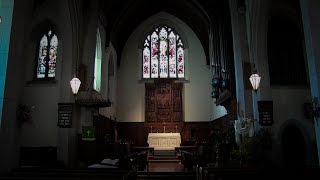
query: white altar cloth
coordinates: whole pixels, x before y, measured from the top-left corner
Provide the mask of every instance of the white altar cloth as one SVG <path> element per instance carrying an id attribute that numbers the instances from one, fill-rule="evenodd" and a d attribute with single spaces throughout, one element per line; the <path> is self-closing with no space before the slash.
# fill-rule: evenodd
<path id="1" fill-rule="evenodd" d="M 149 147 L 154 147 L 155 150 L 174 150 L 176 146 L 177 147 L 180 147 L 181 141 L 181 137 L 180 133 L 149 133 L 148 137 L 148 141 Z"/>

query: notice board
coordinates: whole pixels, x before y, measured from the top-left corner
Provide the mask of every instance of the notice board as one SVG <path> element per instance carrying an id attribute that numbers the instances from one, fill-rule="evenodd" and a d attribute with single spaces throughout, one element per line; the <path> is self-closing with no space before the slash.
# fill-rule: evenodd
<path id="1" fill-rule="evenodd" d="M 58 103 L 58 126 L 62 128 L 70 128 L 72 124 L 72 119 L 73 107 L 73 103 Z"/>
<path id="2" fill-rule="evenodd" d="M 263 126 L 271 126 L 273 123 L 273 102 L 271 101 L 258 101 L 259 120 L 259 124 Z"/>

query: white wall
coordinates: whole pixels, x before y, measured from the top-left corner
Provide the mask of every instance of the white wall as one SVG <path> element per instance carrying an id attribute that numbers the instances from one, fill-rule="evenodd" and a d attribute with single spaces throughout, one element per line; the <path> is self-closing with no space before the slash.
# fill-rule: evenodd
<path id="1" fill-rule="evenodd" d="M 301 120 L 302 125 L 303 124 L 310 124 L 311 121 L 309 121 L 304 117 L 303 106 L 304 103 L 308 102 L 308 98 L 310 98 L 310 89 L 306 88 L 297 88 L 277 87 L 273 87 L 272 90 L 273 108 L 274 112 L 273 116 L 274 120 L 274 124 L 275 130 L 279 128 L 286 120 L 290 119 L 294 119 Z"/>
<path id="2" fill-rule="evenodd" d="M 312 119 L 306 119 L 304 115 L 303 104 L 309 102 L 310 102 L 311 93 L 310 89 L 301 87 L 292 87 L 290 88 L 282 86 L 284 87 L 272 87 L 273 111 L 273 115 L 274 123 L 272 127 L 273 135 L 274 135 L 273 150 L 274 155 L 273 156 L 274 161 L 281 163 L 282 161 L 282 143 L 281 145 L 282 134 L 286 126 L 292 124 L 296 125 L 300 129 L 302 134 L 303 134 L 306 145 L 306 163 L 310 163 L 315 160 L 316 153 L 315 150 L 316 144 L 314 127 Z"/>
<path id="3" fill-rule="evenodd" d="M 39 43 L 37 39 L 32 39 L 31 34 L 27 34 L 27 38 L 26 47 L 23 53 L 27 55 L 24 61 L 26 61 L 26 68 L 24 75 L 25 84 L 21 103 L 36 107 L 32 114 L 32 123 L 28 124 L 23 124 L 21 131 L 21 138 L 22 146 L 57 146 L 58 140 L 57 113 L 58 102 L 71 102 L 69 85 L 65 82 L 69 82 L 73 73 L 71 57 L 72 56 L 70 32 L 71 28 L 68 16 L 62 16 L 60 12 L 66 10 L 61 7 L 59 3 L 50 2 L 42 4 L 42 7 L 37 10 L 31 24 L 31 30 L 36 30 L 36 27 L 42 22 L 47 19 L 51 20 L 57 25 L 56 29 L 59 32 L 55 32 L 58 38 L 58 51 L 55 83 L 46 82 L 42 83 L 38 83 L 32 82 L 33 77 L 35 60 L 37 56 L 36 52 L 39 47 Z"/>
<path id="4" fill-rule="evenodd" d="M 186 58 L 186 81 L 183 88 L 184 119 L 186 122 L 205 121 L 209 121 L 211 117 L 216 117 L 220 116 L 221 111 L 216 109 L 210 96 L 211 90 L 211 76 L 210 71 L 206 65 L 205 53 L 199 39 L 189 26 L 176 17 L 166 13 L 162 12 L 151 17 L 140 25 L 129 37 L 122 53 L 120 67 L 118 71 L 118 77 L 117 82 L 118 86 L 117 97 L 118 104 L 117 113 L 117 120 L 125 122 L 144 122 L 145 100 L 144 102 L 145 90 L 144 83 L 141 79 L 141 47 L 140 43 L 144 41 L 147 34 L 150 31 L 161 23 L 173 27 L 184 41 Z"/>
<path id="5" fill-rule="evenodd" d="M 111 42 L 106 50 L 105 55 L 103 58 L 107 58 L 102 62 L 105 63 L 101 66 L 103 66 L 102 73 L 103 71 L 103 78 L 106 79 L 102 81 L 102 85 L 104 88 L 102 95 L 107 101 L 108 97 L 111 102 L 111 106 L 110 107 L 100 108 L 99 111 L 100 114 L 106 117 L 110 117 L 114 119 L 116 115 L 116 108 L 117 104 L 116 99 L 116 82 L 117 70 L 116 72 L 117 66 L 117 59 L 116 52 Z M 113 68 L 114 71 L 114 75 L 109 77 L 109 83 L 108 80 L 108 76 L 109 70 Z M 110 67 L 108 66 L 113 64 L 113 67 Z M 110 60 L 112 63 L 110 65 Z"/>

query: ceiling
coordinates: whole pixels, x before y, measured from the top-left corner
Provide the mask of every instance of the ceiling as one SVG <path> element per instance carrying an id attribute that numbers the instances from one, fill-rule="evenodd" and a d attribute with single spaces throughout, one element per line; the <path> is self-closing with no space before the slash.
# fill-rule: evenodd
<path id="1" fill-rule="evenodd" d="M 218 0 L 163 0 L 158 2 L 147 0 L 100 0 L 100 11 L 105 17 L 106 23 L 105 25 L 107 37 L 106 42 L 111 41 L 117 52 L 119 59 L 121 59 L 122 50 L 126 42 L 130 35 L 139 24 L 153 15 L 162 11 L 167 12 L 179 18 L 192 28 L 200 40 L 204 48 L 206 55 L 208 64 L 209 60 L 208 55 L 208 32 L 210 17 L 216 16 L 220 6 Z M 222 2 L 227 2 L 224 0 L 219 0 Z"/>

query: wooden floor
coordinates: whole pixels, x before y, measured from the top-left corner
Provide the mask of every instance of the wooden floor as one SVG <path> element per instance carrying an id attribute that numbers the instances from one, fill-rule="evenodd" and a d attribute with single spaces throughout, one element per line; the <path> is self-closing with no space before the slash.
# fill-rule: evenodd
<path id="1" fill-rule="evenodd" d="M 181 161 L 180 158 L 178 158 L 174 152 L 164 151 L 160 151 L 162 152 L 155 152 L 153 157 L 151 157 L 148 161 L 148 165 L 144 171 L 142 171 L 138 172 L 137 180 L 169 180 L 173 179 L 175 180 L 179 179 L 188 180 L 194 180 L 195 178 L 195 173 L 193 172 L 188 172 Z"/>
<path id="2" fill-rule="evenodd" d="M 149 168 L 149 172 L 185 172 L 183 164 L 180 162 L 149 162 L 148 167 Z"/>

